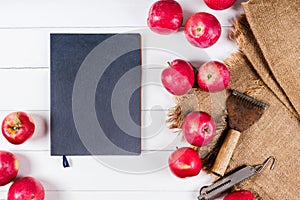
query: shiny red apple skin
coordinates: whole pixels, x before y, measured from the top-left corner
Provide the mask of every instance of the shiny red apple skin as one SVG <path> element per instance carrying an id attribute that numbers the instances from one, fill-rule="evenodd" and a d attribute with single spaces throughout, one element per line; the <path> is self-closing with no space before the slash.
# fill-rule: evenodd
<path id="1" fill-rule="evenodd" d="M 199 147 L 207 145 L 213 138 L 216 132 L 216 125 L 214 120 L 208 113 L 202 112 L 190 112 L 184 119 L 182 127 L 182 132 L 186 140 L 191 144 Z"/>
<path id="2" fill-rule="evenodd" d="M 168 161 L 171 172 L 176 176 L 180 178 L 184 178 L 191 177 L 198 175 L 200 173 L 202 166 L 202 162 L 197 151 L 189 147 L 183 147 L 174 151 L 170 156 Z"/>
<path id="3" fill-rule="evenodd" d="M 19 167 L 19 163 L 17 158 L 13 153 L 6 151 L 4 151 L 0 150 L 0 186 L 3 186 L 9 183 L 15 179 L 18 173 Z"/>
<path id="4" fill-rule="evenodd" d="M 210 47 L 211 46 L 217 42 L 220 37 L 221 33 L 221 26 L 219 22 L 216 17 L 211 14 L 204 12 L 198 12 L 189 17 L 185 25 L 184 32 L 187 39 L 191 44 L 197 47 L 204 48 Z"/>
<path id="5" fill-rule="evenodd" d="M 183 18 L 182 9 L 181 5 L 177 2 L 173 0 L 162 0 L 155 2 L 151 7 L 148 16 L 147 23 L 149 28 L 156 33 L 165 35 L 173 33 L 178 31 L 182 24 Z"/>
<path id="6" fill-rule="evenodd" d="M 23 143 L 30 138 L 33 134 L 35 129 L 35 125 L 33 120 L 32 119 L 27 113 L 23 112 L 15 112 L 11 113 L 5 117 L 2 123 L 2 133 L 4 136 L 10 143 L 15 144 L 21 144 Z"/>
<path id="7" fill-rule="evenodd" d="M 168 91 L 172 94 L 177 95 L 183 95 L 187 93 L 193 86 L 195 81 L 195 74 L 193 66 L 188 62 L 184 60 L 178 59 L 177 59 L 169 63 L 169 67 L 163 70 L 161 76 L 161 80 L 163 85 L 166 89 Z"/>
<path id="8" fill-rule="evenodd" d="M 254 196 L 250 191 L 246 190 L 239 190 L 241 191 L 237 191 L 227 194 L 224 198 L 224 200 L 255 200 L 255 197 Z"/>
<path id="9" fill-rule="evenodd" d="M 205 4 L 210 8 L 214 10 L 223 10 L 231 7 L 236 1 L 237 0 L 204 0 Z"/>
<path id="10" fill-rule="evenodd" d="M 227 67 L 223 63 L 216 61 L 211 61 L 206 63 L 205 63 L 198 69 L 197 78 L 197 83 L 200 89 L 207 92 L 218 92 L 223 90 L 226 89 L 230 82 L 230 72 Z"/>
<path id="11" fill-rule="evenodd" d="M 39 181 L 32 177 L 25 177 L 18 180 L 11 185 L 8 192 L 8 200 L 44 200 L 45 194 L 44 188 L 42 184 Z"/>

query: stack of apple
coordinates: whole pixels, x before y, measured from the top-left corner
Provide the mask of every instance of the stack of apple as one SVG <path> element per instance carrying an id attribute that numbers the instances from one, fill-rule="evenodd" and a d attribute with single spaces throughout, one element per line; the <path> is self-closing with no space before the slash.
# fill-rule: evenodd
<path id="1" fill-rule="evenodd" d="M 189 62 L 179 59 L 177 59 L 170 63 L 168 68 L 164 69 L 161 75 L 162 82 L 167 91 L 175 95 L 185 95 L 193 86 L 199 88 L 204 92 L 218 92 L 224 90 L 228 85 L 230 81 L 230 73 L 226 66 L 219 62 L 213 61 L 203 64 L 197 71 Z M 197 151 L 198 147 L 204 146 L 210 143 L 214 136 L 216 131 L 216 124 L 213 118 L 207 113 L 199 111 L 197 112 L 191 112 L 184 118 L 182 126 L 182 133 L 187 142 L 193 146 L 180 148 L 173 152 L 169 158 L 169 166 L 172 172 L 178 177 L 183 178 L 198 175 L 202 167 L 202 163 Z"/>
<path id="2" fill-rule="evenodd" d="M 230 73 L 226 66 L 220 62 L 214 61 L 208 62 L 196 69 L 188 62 L 180 59 L 176 59 L 170 63 L 168 68 L 164 69 L 161 75 L 162 84 L 163 84 L 167 91 L 174 95 L 185 95 L 193 86 L 198 87 L 205 92 L 218 92 L 224 90 L 228 85 L 230 81 Z M 198 147 L 204 146 L 210 143 L 214 136 L 216 131 L 216 125 L 214 120 L 208 113 L 202 112 L 191 112 L 183 119 L 182 132 L 187 142 L 193 146 L 180 148 L 173 152 L 169 158 L 169 165 L 170 169 L 177 177 L 184 178 L 198 175 L 202 167 L 202 162 L 197 151 Z"/>
<path id="3" fill-rule="evenodd" d="M 13 112 L 5 117 L 2 123 L 2 132 L 4 136 L 10 143 L 15 144 L 21 144 L 28 140 L 33 134 L 35 129 L 35 125 L 31 117 L 27 113 L 23 112 Z M 8 200 L 23 200 L 27 199 L 44 200 L 45 193 L 42 185 L 39 181 L 32 177 L 24 177 L 17 180 L 10 186 L 7 197 Z M 0 150 L 0 186 L 6 185 L 16 179 L 19 169 L 19 163 L 17 157 L 13 153 L 6 151 Z"/>
<path id="4" fill-rule="evenodd" d="M 229 85 L 230 79 L 230 73 L 227 67 L 223 63 L 216 61 L 210 61 L 197 68 L 193 67 L 188 61 L 177 59 L 169 63 L 169 67 L 163 70 L 161 76 L 162 83 L 168 92 L 174 95 L 184 95 L 193 87 L 197 87 L 204 92 L 210 92 L 212 93 L 224 90 Z M 181 178 L 189 177 L 198 175 L 202 167 L 202 161 L 198 154 L 197 149 L 210 143 L 214 136 L 216 131 L 216 125 L 214 119 L 207 113 L 199 111 L 201 112 L 191 112 L 183 119 L 182 132 L 187 142 L 193 146 L 180 148 L 173 152 L 169 158 L 169 166 L 171 171 L 177 176 Z"/>
<path id="5" fill-rule="evenodd" d="M 199 67 L 193 67 L 187 60 L 176 59 L 170 63 L 168 68 L 164 69 L 161 75 L 162 83 L 168 92 L 174 95 L 184 95 L 193 87 L 197 87 L 206 92 L 218 92 L 224 90 L 228 85 L 230 81 L 230 73 L 226 66 L 222 63 L 217 61 L 209 61 Z M 202 162 L 197 150 L 199 147 L 207 145 L 211 141 L 215 134 L 216 130 L 216 125 L 214 119 L 207 113 L 201 112 L 190 112 L 184 119 L 182 127 L 182 132 L 187 142 L 191 144 L 191 147 L 183 147 L 178 149 L 171 154 L 169 158 L 169 165 L 170 169 L 177 177 L 184 178 L 198 175 L 202 167 Z M 211 46 L 217 42 L 221 34 L 221 25 L 215 16 L 209 13 L 203 12 L 198 12 L 189 17 L 186 22 L 184 29 L 184 33 L 188 42 L 194 46 L 201 48 L 206 48 Z M 156 33 L 165 35 L 179 31 L 183 21 L 183 10 L 180 4 L 174 0 L 159 0 L 152 5 L 150 9 L 147 21 L 149 28 Z M 235 2 L 235 0 L 204 0 L 205 4 L 212 9 L 217 10 L 222 10 L 231 7 Z"/>

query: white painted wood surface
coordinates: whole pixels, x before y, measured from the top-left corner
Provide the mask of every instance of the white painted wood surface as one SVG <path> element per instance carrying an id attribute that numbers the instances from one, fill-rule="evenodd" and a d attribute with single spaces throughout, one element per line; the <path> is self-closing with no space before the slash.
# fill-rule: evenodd
<path id="1" fill-rule="evenodd" d="M 22 110 L 31 114 L 35 120 L 37 129 L 34 136 L 28 141 L 21 145 L 11 145 L 0 134 L 0 149 L 12 151 L 16 154 L 20 161 L 20 168 L 19 177 L 30 175 L 40 180 L 46 188 L 46 200 L 124 199 L 138 200 L 163 199 L 196 199 L 199 190 L 202 186 L 210 183 L 210 176 L 202 172 L 198 176 L 187 179 L 178 179 L 171 174 L 167 166 L 167 158 L 176 147 L 187 146 L 180 134 L 169 130 L 164 122 L 167 114 L 167 110 L 174 105 L 172 97 L 162 86 L 160 80 L 160 74 L 167 62 L 177 58 L 183 58 L 198 66 L 202 63 L 211 60 L 224 60 L 231 52 L 236 50 L 235 44 L 227 39 L 233 18 L 243 12 L 240 5 L 241 1 L 237 1 L 234 7 L 224 11 L 213 11 L 206 7 L 202 0 L 178 0 L 183 8 L 185 21 L 192 13 L 204 11 L 214 14 L 220 21 L 222 25 L 222 35 L 219 41 L 213 46 L 205 50 L 193 47 L 186 40 L 182 31 L 168 36 L 162 36 L 149 31 L 146 25 L 147 14 L 150 7 L 155 0 L 119 0 L 109 1 L 100 0 L 82 1 L 78 0 L 50 1 L 29 0 L 25 1 L 18 0 L 0 1 L 0 122 L 11 111 Z M 49 45 L 49 33 L 125 33 L 134 31 L 142 35 L 143 62 L 142 119 L 143 123 L 142 142 L 142 156 L 70 157 L 72 167 L 68 169 L 62 168 L 61 157 L 50 157 L 50 141 L 49 118 L 50 114 Z M 10 185 L 0 187 L 0 198 L 6 198 L 6 194 Z"/>

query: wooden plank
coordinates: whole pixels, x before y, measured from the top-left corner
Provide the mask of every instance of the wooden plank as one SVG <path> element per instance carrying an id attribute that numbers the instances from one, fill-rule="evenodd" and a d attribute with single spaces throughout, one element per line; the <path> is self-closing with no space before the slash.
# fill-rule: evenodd
<path id="1" fill-rule="evenodd" d="M 143 70 L 142 83 L 142 97 L 143 95 L 142 104 L 142 108 L 145 110 L 166 110 L 174 106 L 175 103 L 173 99 L 173 95 L 170 94 L 163 86 L 161 82 L 161 75 L 162 69 L 160 68 L 153 68 L 149 69 L 145 69 Z"/>
<path id="2" fill-rule="evenodd" d="M 133 30 L 133 28 L 122 28 L 100 28 L 96 29 L 82 28 L 43 28 L 31 29 L 33 28 L 18 29 L 14 28 L 10 29 L 0 29 L 0 44 L 1 42 L 0 51 L 0 68 L 49 68 L 50 64 L 50 33 L 118 33 L 127 32 Z"/>
<path id="3" fill-rule="evenodd" d="M 1 3 L 0 12 L 0 18 L 6 20 L 1 20 L 0 24 L 0 28 L 38 27 L 100 27 L 123 26 L 146 26 L 146 21 L 150 7 L 156 0 L 129 0 L 125 1 L 121 0 L 110 1 L 102 0 L 90 0 L 88 3 L 83 1 L 77 0 L 51 1 L 47 1 L 29 0 L 25 2 L 21 2 L 16 0 L 12 0 Z M 201 11 L 212 13 L 218 18 L 223 26 L 231 26 L 231 19 L 243 11 L 242 10 L 240 4 L 241 1 L 237 1 L 236 5 L 229 9 L 222 11 L 213 11 L 206 6 L 202 0 L 195 1 L 193 0 L 178 0 L 183 9 L 184 17 L 184 23 L 191 14 Z"/>
<path id="4" fill-rule="evenodd" d="M 0 86 L 0 90 L 4 94 L 1 99 L 0 110 L 4 111 L 19 110 L 42 110 L 50 111 L 50 97 L 49 74 L 49 69 L 34 69 L 30 68 L 28 69 L 0 69 L 0 78 L 1 82 Z M 143 69 L 142 82 L 142 110 L 167 110 L 175 105 L 174 96 L 167 91 L 163 86 L 160 79 L 162 68 L 151 68 L 149 69 Z"/>
<path id="5" fill-rule="evenodd" d="M 27 68 L 33 67 L 37 68 L 42 67 L 48 67 L 48 65 L 44 65 L 47 63 L 48 40 L 48 34 L 43 30 L 36 30 L 28 29 L 24 30 L 10 29 L 0 29 L 0 44 L 1 42 L 0 51 L 0 68 L 12 68 L 19 67 L 17 68 L 29 67 Z"/>
<path id="6" fill-rule="evenodd" d="M 181 179 L 174 176 L 170 171 L 168 167 L 168 158 L 171 152 L 162 151 L 150 152 L 145 152 L 139 156 L 106 156 L 94 157 L 88 156 L 68 157 L 72 168 L 63 168 L 62 163 L 62 157 L 51 157 L 48 152 L 13 151 L 19 160 L 19 177 L 32 176 L 41 181 L 47 191 L 71 191 L 75 190 L 86 191 L 128 191 L 132 190 L 137 191 L 197 191 L 203 186 L 208 184 L 212 181 L 210 176 L 201 171 L 199 175 L 185 179 Z M 0 188 L 0 192 L 7 191 L 9 185 Z"/>
<path id="7" fill-rule="evenodd" d="M 50 99 L 49 68 L 41 69 L 25 68 L 23 69 L 0 69 L 0 78 L 1 82 L 0 86 L 0 90 L 4 94 L 1 99 L 0 110 L 50 110 Z M 143 69 L 142 98 L 142 109 L 150 110 L 151 109 L 156 109 L 162 110 L 167 109 L 173 105 L 172 97 L 162 86 L 159 80 L 160 74 L 160 69 Z"/>
<path id="8" fill-rule="evenodd" d="M 164 199 L 196 199 L 198 194 L 198 191 L 185 192 L 169 191 L 112 191 L 96 192 L 92 191 L 68 192 L 55 192 L 49 191 L 51 192 L 46 192 L 46 199 L 70 199 L 74 200 L 85 199 L 95 199 L 95 197 L 101 197 L 101 199 L 118 200 L 122 199 L 139 200 L 144 199 L 142 200 Z"/>
<path id="9" fill-rule="evenodd" d="M 49 69 L 0 69 L 0 90 L 2 93 L 1 97 L 0 110 L 49 110 L 50 96 L 49 87 L 50 89 L 49 73 Z"/>
<path id="10" fill-rule="evenodd" d="M 145 151 L 172 151 L 176 149 L 176 147 L 181 146 L 189 146 L 189 144 L 184 140 L 182 135 L 180 131 L 178 130 L 171 130 L 168 128 L 168 124 L 166 124 L 167 115 L 167 111 L 154 110 L 151 110 L 147 111 L 143 111 L 142 114 L 143 114 L 142 121 L 143 121 L 142 128 L 142 149 Z"/>
<path id="11" fill-rule="evenodd" d="M 198 193 L 198 191 L 186 191 L 182 192 L 174 191 L 93 191 L 87 190 L 89 191 L 46 191 L 45 194 L 45 199 L 48 200 L 73 200 L 92 199 L 96 199 L 94 198 L 101 199 L 118 200 L 122 199 L 129 200 L 127 199 L 134 200 L 139 200 L 144 199 L 142 200 L 165 199 L 197 199 Z M 0 200 L 5 199 L 7 199 L 6 194 L 2 194 L 4 195 L 0 196 Z"/>
<path id="12" fill-rule="evenodd" d="M 228 39 L 228 35 L 231 30 L 231 27 L 223 27 L 222 32 L 220 38 L 217 43 L 210 47 L 205 49 L 199 48 L 193 46 L 187 41 L 183 32 L 179 32 L 175 34 L 164 36 L 153 33 L 148 30 L 142 31 L 143 55 L 143 68 L 163 68 L 167 67 L 167 62 L 178 58 L 187 60 L 192 63 L 195 67 L 199 67 L 203 63 L 212 60 L 223 60 L 228 57 L 230 53 L 237 50 L 236 44 Z"/>
<path id="13" fill-rule="evenodd" d="M 50 55 L 49 51 L 50 49 L 49 34 L 52 33 L 140 33 L 142 36 L 142 48 L 143 68 L 162 68 L 166 66 L 168 61 L 178 58 L 186 59 L 196 65 L 212 59 L 222 60 L 229 56 L 231 52 L 236 50 L 236 46 L 233 42 L 228 40 L 228 34 L 230 30 L 230 27 L 224 27 L 219 41 L 214 45 L 206 49 L 197 48 L 188 43 L 184 35 L 183 30 L 177 33 L 167 36 L 159 35 L 150 31 L 148 28 L 123 28 L 118 27 L 114 28 L 97 28 L 93 29 L 83 28 L 66 28 L 28 29 L 0 29 L 0 68 L 48 68 L 50 65 Z"/>
<path id="14" fill-rule="evenodd" d="M 159 110 L 149 110 L 147 111 L 142 111 L 142 151 L 146 152 L 153 151 L 171 151 L 175 150 L 177 146 L 190 146 L 186 141 L 184 141 L 180 132 L 175 132 L 168 129 L 165 122 L 167 114 L 167 111 Z M 14 151 L 41 151 L 50 152 L 50 111 L 26 111 L 33 119 L 35 123 L 36 127 L 34 134 L 30 139 L 22 144 L 18 145 L 14 145 L 10 143 L 0 134 L 0 143 L 1 149 L 4 149 Z M 5 116 L 14 111 L 0 111 L 0 121 L 2 122 Z"/>

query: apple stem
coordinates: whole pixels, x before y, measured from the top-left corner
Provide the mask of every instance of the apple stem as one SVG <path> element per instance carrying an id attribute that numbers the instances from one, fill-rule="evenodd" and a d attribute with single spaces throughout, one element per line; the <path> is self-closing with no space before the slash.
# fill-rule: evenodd
<path id="1" fill-rule="evenodd" d="M 192 65 L 194 72 L 194 83 L 193 88 L 198 88 L 199 87 L 197 83 L 197 76 L 198 72 L 197 68 L 196 68 L 193 66 Z"/>
<path id="2" fill-rule="evenodd" d="M 168 61 L 167 63 L 169 67 L 171 67 L 171 63 Z"/>
<path id="3" fill-rule="evenodd" d="M 208 79 L 211 79 L 212 77 L 211 73 L 210 75 L 209 73 L 207 76 Z"/>
<path id="4" fill-rule="evenodd" d="M 191 145 L 190 148 L 195 149 L 193 150 L 198 151 L 199 147 L 197 146 Z"/>

